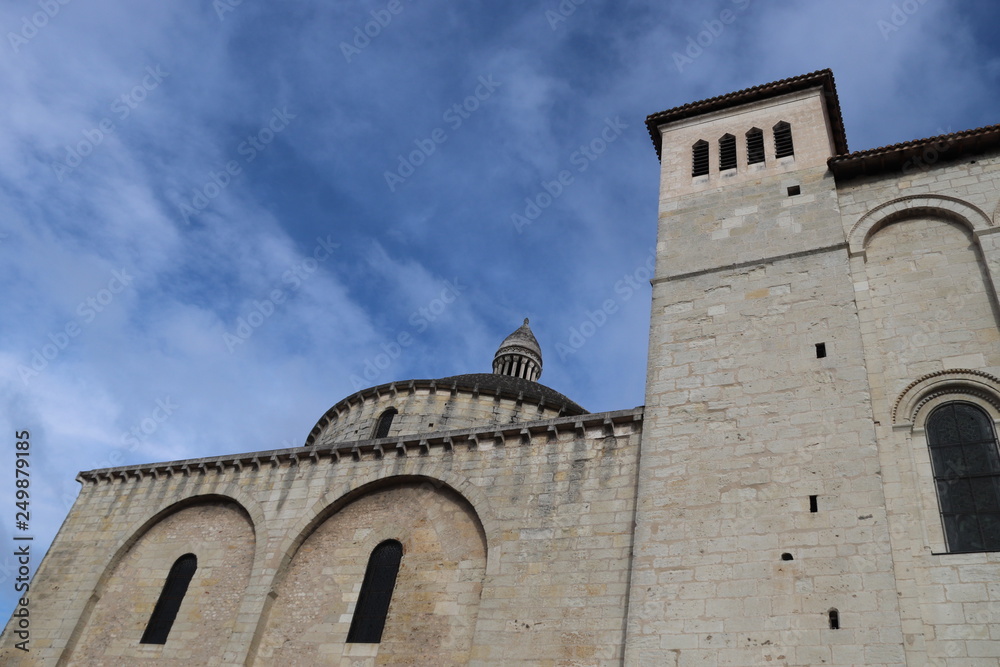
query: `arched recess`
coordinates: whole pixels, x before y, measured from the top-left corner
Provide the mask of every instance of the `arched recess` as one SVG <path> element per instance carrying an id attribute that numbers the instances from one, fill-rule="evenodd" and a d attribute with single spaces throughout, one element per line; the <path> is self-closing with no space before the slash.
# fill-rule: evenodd
<path id="1" fill-rule="evenodd" d="M 368 482 L 338 497 L 327 496 L 324 507 L 314 506 L 311 518 L 295 527 L 276 573 L 266 609 L 260 618 L 250 653 L 250 664 L 282 664 L 296 660 L 304 664 L 337 664 L 342 657 L 377 654 L 380 662 L 407 661 L 462 664 L 469 662 L 487 560 L 487 537 L 473 503 L 442 480 L 418 475 L 395 475 Z M 376 546 L 392 539 L 402 544 L 403 554 L 381 643 L 369 645 L 345 643 L 369 557 Z"/>
<path id="2" fill-rule="evenodd" d="M 913 195 L 899 198 L 878 206 L 861 217 L 848 234 L 849 251 L 852 256 L 859 255 L 863 256 L 869 240 L 878 231 L 888 225 L 903 219 L 920 216 L 940 217 L 960 223 L 973 232 L 981 231 L 989 228 L 994 224 L 983 211 L 973 205 L 956 198 L 942 195 Z"/>
<path id="3" fill-rule="evenodd" d="M 1000 379 L 981 371 L 966 369 L 950 369 L 924 375 L 907 386 L 894 403 L 892 417 L 894 425 L 908 425 L 912 426 L 922 424 L 928 412 L 941 403 L 965 398 L 992 408 L 991 413 L 994 419 L 1000 419 Z"/>
<path id="4" fill-rule="evenodd" d="M 260 522 L 255 522 L 252 512 L 230 495 L 214 493 L 193 495 L 165 503 L 147 519 L 137 522 L 121 541 L 104 568 L 91 596 L 58 662 L 99 664 L 108 660 L 154 660 L 159 664 L 185 665 L 223 655 L 228 645 L 218 639 L 232 634 L 252 573 L 262 564 L 266 542 L 257 538 Z M 171 636 L 184 637 L 184 641 L 171 642 L 153 647 L 139 643 L 172 564 L 186 552 L 198 555 L 200 568 L 171 631 Z M 256 503 L 251 503 L 259 518 L 264 516 Z"/>

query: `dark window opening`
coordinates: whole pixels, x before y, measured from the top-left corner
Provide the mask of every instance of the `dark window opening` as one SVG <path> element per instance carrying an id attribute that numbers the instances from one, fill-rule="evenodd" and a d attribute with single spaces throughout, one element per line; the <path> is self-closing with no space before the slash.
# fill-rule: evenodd
<path id="1" fill-rule="evenodd" d="M 939 406 L 928 418 L 926 427 L 937 494 L 949 552 L 1000 551 L 1000 453 L 991 418 L 980 407 L 967 403 L 955 402 Z"/>
<path id="2" fill-rule="evenodd" d="M 388 437 L 389 432 L 394 416 L 399 412 L 394 408 L 389 408 L 382 413 L 377 423 L 373 436 L 376 439 Z"/>
<path id="3" fill-rule="evenodd" d="M 787 195 L 790 197 L 799 195 L 801 192 L 800 186 L 797 185 L 787 187 Z"/>
<path id="4" fill-rule="evenodd" d="M 810 513 L 814 513 L 818 512 L 818 495 L 809 495 L 810 509 Z"/>
<path id="5" fill-rule="evenodd" d="M 402 544 L 395 540 L 388 540 L 375 547 L 370 557 L 347 638 L 347 643 L 379 643 L 382 636 L 394 587 L 399 570 L 402 554 Z"/>
<path id="6" fill-rule="evenodd" d="M 829 625 L 830 629 L 840 629 L 839 611 L 836 609 L 830 609 L 828 613 L 829 621 Z"/>
<path id="7" fill-rule="evenodd" d="M 159 598 L 154 608 L 140 642 L 146 644 L 165 644 L 168 636 L 197 567 L 197 560 L 195 554 L 185 554 L 176 560 L 168 574 Z"/>
<path id="8" fill-rule="evenodd" d="M 709 145 L 705 140 L 700 140 L 693 145 L 693 157 L 692 176 L 695 177 L 709 174 Z"/>
<path id="9" fill-rule="evenodd" d="M 746 133 L 747 147 L 748 164 L 763 163 L 765 160 L 764 140 L 763 131 L 757 128 L 753 128 Z"/>
<path id="10" fill-rule="evenodd" d="M 793 560 L 793 558 L 792 554 L 785 552 L 787 553 L 782 553 L 781 558 L 784 561 L 789 561 Z"/>
<path id="11" fill-rule="evenodd" d="M 735 136 L 731 134 L 726 134 L 719 140 L 720 156 L 720 171 L 724 171 L 730 169 L 735 169 L 737 165 L 736 140 Z"/>
<path id="12" fill-rule="evenodd" d="M 782 121 L 773 126 L 776 158 L 780 158 L 794 155 L 794 149 L 790 124 L 784 121 Z"/>
<path id="13" fill-rule="evenodd" d="M 816 358 L 825 358 L 827 355 L 825 343 L 815 343 L 816 353 Z"/>

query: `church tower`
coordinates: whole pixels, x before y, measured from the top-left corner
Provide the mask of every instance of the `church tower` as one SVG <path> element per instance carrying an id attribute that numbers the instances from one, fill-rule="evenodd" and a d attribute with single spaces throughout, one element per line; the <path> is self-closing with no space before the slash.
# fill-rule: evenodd
<path id="1" fill-rule="evenodd" d="M 821 71 L 678 107 L 650 116 L 646 121 L 661 161 L 657 264 L 653 287 L 644 426 L 641 447 L 634 555 L 629 606 L 626 664 L 651 664 L 681 650 L 690 664 L 764 664 L 883 663 L 881 655 L 901 651 L 899 622 L 862 337 L 835 181 L 827 160 L 848 150 L 832 73 Z"/>

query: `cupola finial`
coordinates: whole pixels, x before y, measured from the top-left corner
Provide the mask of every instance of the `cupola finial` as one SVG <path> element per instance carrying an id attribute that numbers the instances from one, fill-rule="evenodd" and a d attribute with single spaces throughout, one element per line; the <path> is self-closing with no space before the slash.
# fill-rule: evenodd
<path id="1" fill-rule="evenodd" d="M 525 379 L 537 383 L 542 371 L 542 357 L 540 347 L 529 326 L 529 320 L 525 317 L 523 325 L 508 336 L 502 343 L 496 353 L 493 363 L 493 373 Z"/>

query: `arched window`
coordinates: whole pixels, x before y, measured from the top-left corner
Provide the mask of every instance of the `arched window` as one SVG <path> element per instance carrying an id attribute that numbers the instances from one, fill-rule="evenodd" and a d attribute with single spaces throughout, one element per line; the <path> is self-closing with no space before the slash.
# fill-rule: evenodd
<path id="1" fill-rule="evenodd" d="M 758 128 L 752 128 L 746 133 L 748 164 L 763 163 L 765 160 L 764 139 L 762 130 Z"/>
<path id="2" fill-rule="evenodd" d="M 695 177 L 709 174 L 709 143 L 703 140 L 700 140 L 693 145 L 693 155 L 692 176 Z"/>
<path id="3" fill-rule="evenodd" d="M 140 642 L 146 644 L 165 644 L 170 631 L 197 567 L 197 559 L 195 555 L 189 553 L 182 556 L 175 561 L 168 574 L 159 598 L 156 604 Z"/>
<path id="4" fill-rule="evenodd" d="M 951 402 L 936 408 L 928 418 L 926 427 L 935 481 L 948 550 L 953 552 L 1000 551 L 1000 453 L 992 421 L 987 413 L 973 403 Z"/>
<path id="5" fill-rule="evenodd" d="M 388 437 L 389 432 L 394 416 L 399 412 L 394 408 L 389 408 L 383 412 L 379 418 L 373 433 L 372 437 L 376 439 Z"/>
<path id="6" fill-rule="evenodd" d="M 780 158 L 794 155 L 794 149 L 790 124 L 784 121 L 779 121 L 773 128 L 775 143 L 775 148 L 776 158 Z"/>
<path id="7" fill-rule="evenodd" d="M 720 155 L 720 171 L 731 169 L 735 169 L 737 165 L 736 142 L 735 136 L 727 133 L 721 137 L 719 141 Z"/>
<path id="8" fill-rule="evenodd" d="M 402 544 L 394 539 L 379 543 L 371 553 L 347 638 L 347 643 L 380 643 L 392 594 L 400 565 L 402 553 Z"/>

